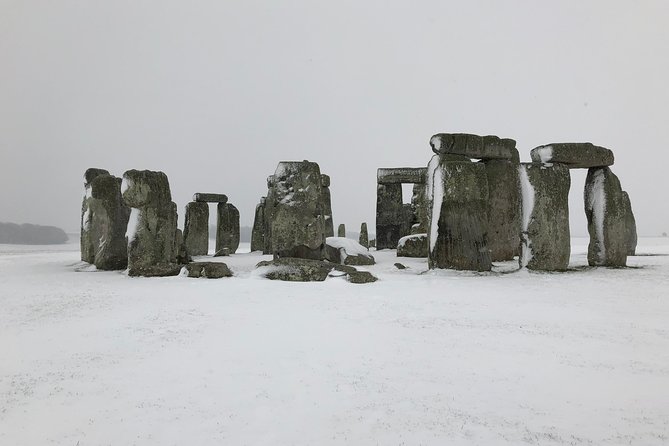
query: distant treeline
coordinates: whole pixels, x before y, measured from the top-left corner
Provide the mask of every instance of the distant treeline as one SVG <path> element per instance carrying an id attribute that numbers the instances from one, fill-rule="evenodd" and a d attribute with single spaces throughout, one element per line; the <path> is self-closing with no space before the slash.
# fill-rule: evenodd
<path id="1" fill-rule="evenodd" d="M 51 244 L 62 244 L 68 242 L 68 237 L 62 229 L 51 226 L 43 226 L 30 224 L 0 223 L 0 243 L 5 244 L 26 244 L 30 245 Z"/>

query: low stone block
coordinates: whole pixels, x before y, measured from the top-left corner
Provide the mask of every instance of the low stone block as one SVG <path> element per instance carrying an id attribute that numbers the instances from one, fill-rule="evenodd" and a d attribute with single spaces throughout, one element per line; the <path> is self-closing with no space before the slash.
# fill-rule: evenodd
<path id="1" fill-rule="evenodd" d="M 234 276 L 232 272 L 226 264 L 221 262 L 194 262 L 187 265 L 186 264 L 187 276 L 191 278 L 202 278 L 215 279 Z"/>

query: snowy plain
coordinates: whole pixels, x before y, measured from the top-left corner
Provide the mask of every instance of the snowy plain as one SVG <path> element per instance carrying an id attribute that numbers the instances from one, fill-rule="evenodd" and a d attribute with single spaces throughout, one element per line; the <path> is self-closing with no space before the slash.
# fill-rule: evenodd
<path id="1" fill-rule="evenodd" d="M 320 283 L 285 283 L 266 280 L 252 273 L 256 262 L 270 257 L 248 252 L 222 258 L 237 275 L 230 279 L 131 278 L 118 272 L 84 271 L 76 243 L 49 247 L 0 245 L 0 445 L 304 445 L 317 444 L 498 445 L 509 444 L 660 445 L 669 443 L 669 238 L 640 238 L 638 252 L 625 269 L 587 268 L 587 239 L 572 239 L 571 271 L 564 273 L 517 272 L 515 262 L 498 263 L 490 274 L 427 270 L 425 259 L 395 258 L 395 251 L 372 252 L 378 263 L 367 268 L 380 278 L 377 283 L 357 285 L 335 277 Z M 393 264 L 399 261 L 409 268 L 400 271 Z"/>

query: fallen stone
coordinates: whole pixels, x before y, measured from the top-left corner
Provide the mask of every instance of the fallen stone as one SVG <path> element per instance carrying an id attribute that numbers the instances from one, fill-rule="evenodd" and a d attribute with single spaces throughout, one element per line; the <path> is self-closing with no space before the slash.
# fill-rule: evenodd
<path id="1" fill-rule="evenodd" d="M 215 279 L 234 276 L 232 272 L 225 263 L 219 262 L 193 262 L 185 266 L 187 272 L 187 276 L 191 278 L 202 278 Z"/>
<path id="2" fill-rule="evenodd" d="M 228 198 L 225 194 L 205 193 L 195 193 L 193 197 L 193 201 L 197 202 L 214 203 L 227 203 Z"/>
<path id="3" fill-rule="evenodd" d="M 487 160 L 492 159 L 502 159 L 515 161 L 519 161 L 519 156 L 516 146 L 516 141 L 512 139 L 501 139 L 496 136 L 482 136 L 470 134 L 454 134 L 442 133 L 431 136 L 430 144 L 434 153 L 438 155 L 443 155 L 452 154 L 461 155 L 471 158 Z"/>
<path id="4" fill-rule="evenodd" d="M 185 210 L 185 221 L 183 234 L 185 246 L 187 251 L 190 255 L 197 256 L 207 255 L 208 251 L 209 237 L 209 205 L 204 202 L 196 202 L 194 201 L 187 204 Z"/>
<path id="5" fill-rule="evenodd" d="M 400 263 L 394 263 L 394 266 L 398 269 L 403 270 L 408 268 L 404 265 Z"/>
<path id="6" fill-rule="evenodd" d="M 132 277 L 162 277 L 175 276 L 179 274 L 182 268 L 182 265 L 174 263 L 168 263 L 166 264 L 158 264 L 142 266 L 136 266 L 128 269 L 128 275 Z"/>
<path id="7" fill-rule="evenodd" d="M 374 257 L 369 253 L 368 249 L 358 243 L 354 240 L 341 237 L 328 237 L 326 240 L 326 254 L 325 259 L 333 263 L 348 265 L 354 265 L 358 266 L 375 264 Z"/>
<path id="8" fill-rule="evenodd" d="M 590 168 L 586 179 L 584 197 L 585 209 L 590 237 L 590 242 L 588 248 L 588 262 L 590 266 L 597 266 L 620 267 L 626 266 L 628 248 L 626 219 L 627 211 L 623 193 L 618 177 L 607 167 Z"/>
<path id="9" fill-rule="evenodd" d="M 627 192 L 623 191 L 623 199 L 625 210 L 625 217 L 627 248 L 627 255 L 632 256 L 636 255 L 637 237 L 637 232 L 635 218 L 631 206 L 631 202 L 629 196 Z"/>
<path id="10" fill-rule="evenodd" d="M 554 143 L 538 147 L 531 150 L 531 158 L 534 163 L 558 163 L 565 164 L 570 168 L 581 168 L 602 167 L 609 166 L 614 164 L 614 156 L 611 150 L 588 143 Z"/>
<path id="11" fill-rule="evenodd" d="M 377 277 L 366 271 L 356 271 L 347 273 L 347 281 L 351 283 L 360 284 L 377 282 L 378 278 Z"/>
<path id="12" fill-rule="evenodd" d="M 570 186 L 570 178 L 569 169 L 563 164 L 546 165 L 542 164 L 521 163 L 519 173 L 522 209 L 521 220 L 521 243 L 519 261 L 520 267 L 533 270 L 556 271 L 563 271 L 568 268 L 570 253 L 570 236 L 568 198 Z"/>
<path id="13" fill-rule="evenodd" d="M 292 258 L 280 258 L 275 260 L 259 262 L 256 267 L 261 270 L 260 275 L 272 280 L 277 280 L 299 282 L 324 281 L 334 270 L 345 274 L 346 280 L 352 283 L 369 283 L 379 280 L 370 273 L 365 271 L 360 271 L 351 266 L 339 265 L 324 261 L 310 259 Z"/>
<path id="14" fill-rule="evenodd" d="M 424 258 L 428 257 L 428 238 L 426 233 L 421 234 L 414 234 L 403 237 L 399 240 L 397 250 L 397 257 L 405 257 Z"/>

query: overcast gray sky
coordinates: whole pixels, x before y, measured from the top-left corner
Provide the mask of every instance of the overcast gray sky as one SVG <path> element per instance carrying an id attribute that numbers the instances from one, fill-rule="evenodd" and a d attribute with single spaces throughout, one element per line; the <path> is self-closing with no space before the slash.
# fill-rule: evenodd
<path id="1" fill-rule="evenodd" d="M 103 167 L 118 175 L 131 168 L 161 170 L 167 173 L 180 214 L 194 192 L 224 192 L 240 210 L 242 226 L 252 224 L 254 206 L 266 190 L 266 180 L 280 160 L 313 160 L 330 176 L 335 221 L 357 230 L 362 220 L 374 226 L 377 167 L 426 166 L 430 157 L 429 137 L 438 131 L 489 134 L 516 139 L 522 160 L 529 161 L 529 149 L 546 143 L 588 141 L 613 149 L 617 160 L 613 168 L 631 197 L 640 234 L 653 235 L 669 230 L 669 207 L 667 199 L 669 66 L 669 1 L 536 1 L 222 1 L 130 1 L 0 0 L 0 221 L 57 225 L 69 231 L 78 230 L 85 168 Z M 585 173 L 572 171 L 571 217 L 574 234 L 586 234 L 582 197 Z"/>

